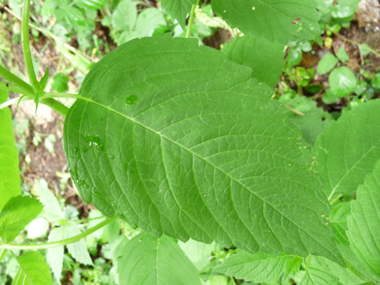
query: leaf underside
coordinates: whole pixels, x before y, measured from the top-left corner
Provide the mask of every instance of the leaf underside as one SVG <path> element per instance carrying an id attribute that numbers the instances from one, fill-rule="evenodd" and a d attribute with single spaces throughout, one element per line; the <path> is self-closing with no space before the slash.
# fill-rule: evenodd
<path id="1" fill-rule="evenodd" d="M 333 242 L 331 228 L 325 224 L 321 215 L 327 215 L 331 208 L 318 191 L 320 185 L 317 176 L 309 170 L 312 160 L 311 155 L 299 142 L 301 135 L 299 129 L 282 118 L 285 107 L 270 99 L 272 92 L 268 87 L 251 79 L 251 69 L 226 60 L 223 53 L 206 47 L 197 47 L 197 40 L 174 39 L 165 36 L 131 41 L 118 48 L 94 66 L 83 83 L 79 99 L 70 110 L 66 118 L 64 132 L 65 150 L 71 174 L 85 202 L 94 204 L 100 211 L 109 216 L 116 214 L 121 218 L 157 236 L 164 234 L 185 241 L 191 238 L 208 243 L 214 240 L 226 246 L 233 245 L 252 252 L 261 250 L 280 255 L 284 252 L 305 256 L 312 252 L 338 261 L 339 255 Z"/>

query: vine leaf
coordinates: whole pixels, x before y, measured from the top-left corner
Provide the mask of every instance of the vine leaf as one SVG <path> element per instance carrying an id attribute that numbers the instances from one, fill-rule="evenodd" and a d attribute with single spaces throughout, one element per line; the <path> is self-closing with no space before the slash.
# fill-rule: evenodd
<path id="1" fill-rule="evenodd" d="M 375 164 L 380 157 L 380 129 L 377 122 L 380 121 L 380 100 L 371 100 L 354 108 L 350 111 L 343 114 L 336 122 L 332 122 L 320 136 L 317 141 L 314 147 L 314 152 L 317 159 L 316 167 L 319 174 L 325 181 L 327 185 L 324 190 L 325 194 L 330 198 L 337 193 L 347 194 L 356 192 L 358 186 L 363 183 L 366 175 L 371 172 Z"/>
<path id="2" fill-rule="evenodd" d="M 42 204 L 34 198 L 20 195 L 21 196 L 13 197 L 11 198 L 4 207 L 0 214 L 0 237 L 7 242 L 12 242 L 21 230 L 25 229 L 26 226 L 40 214 L 43 208 Z"/>
<path id="3" fill-rule="evenodd" d="M 11 112 L 9 108 L 0 109 L 0 130 L 1 128 L 0 137 L 0 191 L 0 211 L 11 198 L 21 194 L 21 190 L 20 186 L 21 182 L 20 176 L 19 165 L 18 151 L 15 144 L 15 138 L 13 130 L 12 120 L 12 116 Z M 8 99 L 8 92 L 4 90 L 0 90 L 0 104 L 4 102 Z"/>
<path id="4" fill-rule="evenodd" d="M 47 249 L 46 260 L 52 271 L 58 283 L 59 282 L 60 282 L 63 265 L 64 253 L 64 246 L 59 246 L 57 247 L 49 248 Z M 48 238 L 48 243 L 53 242 L 60 241 L 64 239 L 64 227 L 59 227 L 51 230 L 51 231 Z"/>
<path id="5" fill-rule="evenodd" d="M 357 201 L 352 201 L 351 208 L 351 215 L 347 217 L 348 227 L 347 233 L 350 243 L 350 247 L 360 261 L 374 274 L 380 277 L 380 232 L 379 228 L 380 220 L 380 210 L 378 206 L 380 203 L 380 161 L 376 163 L 376 164 L 372 172 L 367 175 L 364 182 L 364 185 L 359 186 L 357 194 Z"/>
<path id="6" fill-rule="evenodd" d="M 70 109 L 65 121 L 64 134 L 65 151 L 72 177 L 86 203 L 92 203 L 105 215 L 118 217 L 157 236 L 165 234 L 186 242 L 189 238 L 209 244 L 214 240 L 225 246 L 234 245 L 251 252 L 262 250 L 275 255 L 286 253 L 305 256 L 311 253 L 342 262 L 332 238 L 333 232 L 321 216 L 329 213 L 330 207 L 320 191 L 319 177 L 309 170 L 312 160 L 311 153 L 299 143 L 302 136 L 298 128 L 282 118 L 287 108 L 271 100 L 272 89 L 251 78 L 251 69 L 226 60 L 223 53 L 206 47 L 199 47 L 196 39 L 183 39 L 161 36 L 131 41 L 112 52 L 94 66 L 83 83 L 79 99 Z"/>
<path id="7" fill-rule="evenodd" d="M 20 268 L 16 275 L 13 279 L 12 285 L 39 285 L 52 284 L 52 280 L 48 265 L 46 263 L 43 255 L 36 251 L 35 251 L 25 253 L 20 257 L 17 260 L 20 266 Z"/>
<path id="8" fill-rule="evenodd" d="M 175 19 L 177 19 L 182 28 L 185 29 L 187 16 L 190 13 L 192 6 L 196 4 L 197 0 L 161 0 L 162 7 Z"/>
<path id="9" fill-rule="evenodd" d="M 276 42 L 270 42 L 264 38 L 259 38 L 249 34 L 242 37 L 235 37 L 231 42 L 224 45 L 223 50 L 226 54 L 227 59 L 231 60 L 240 64 L 248 66 L 252 69 L 252 77 L 258 79 L 259 82 L 263 82 L 273 87 L 278 83 L 282 68 L 285 64 L 284 58 L 285 54 L 284 45 Z"/>
<path id="10" fill-rule="evenodd" d="M 93 263 L 90 255 L 87 248 L 86 243 L 84 239 L 81 239 L 80 241 L 73 243 L 69 244 L 66 246 L 68 250 L 68 251 L 76 261 L 81 263 L 85 265 L 93 265 Z M 81 234 L 81 230 L 77 227 L 77 225 L 73 223 L 69 223 L 69 224 L 65 226 L 63 231 L 64 233 L 64 239 L 67 239 L 78 235 Z"/>
<path id="11" fill-rule="evenodd" d="M 144 231 L 130 240 L 125 237 L 116 250 L 117 256 L 117 267 L 120 280 L 123 280 L 123 284 L 134 284 L 145 285 L 155 284 L 159 285 L 170 284 L 196 285 L 201 284 L 197 270 L 177 244 L 172 239 L 165 236 L 157 238 L 145 232 Z"/>
<path id="12" fill-rule="evenodd" d="M 215 272 L 222 273 L 228 276 L 233 276 L 239 279 L 243 279 L 246 281 L 253 281 L 256 283 L 272 283 L 278 281 L 283 274 L 287 276 L 293 274 L 299 270 L 302 260 L 302 258 L 287 255 L 275 256 L 262 252 L 258 252 L 253 254 L 240 250 L 238 250 L 236 254 L 227 259 L 224 264 L 217 266 L 214 270 Z"/>
<path id="13" fill-rule="evenodd" d="M 212 0 L 213 11 L 223 18 L 233 28 L 237 27 L 245 34 L 251 33 L 260 38 L 265 38 L 272 42 L 277 41 L 286 45 L 291 39 L 306 40 L 314 40 L 321 42 L 320 34 L 321 33 L 318 21 L 320 17 L 317 11 L 317 4 L 315 0 L 295 0 L 279 1 L 257 0 Z"/>

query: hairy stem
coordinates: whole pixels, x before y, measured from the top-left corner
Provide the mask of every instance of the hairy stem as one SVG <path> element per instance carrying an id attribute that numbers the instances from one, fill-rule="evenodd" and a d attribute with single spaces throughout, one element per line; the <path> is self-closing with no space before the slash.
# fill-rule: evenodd
<path id="1" fill-rule="evenodd" d="M 16 249 L 31 250 L 40 249 L 44 249 L 62 246 L 77 242 L 96 231 L 101 228 L 105 226 L 118 218 L 116 216 L 112 218 L 109 218 L 93 227 L 76 236 L 63 240 L 55 242 L 38 244 L 33 245 L 23 244 L 15 245 L 17 244 L 5 244 L 7 243 L 1 244 L 0 242 L 0 249 L 4 248 L 9 250 Z"/>
<path id="2" fill-rule="evenodd" d="M 27 94 L 31 95 L 34 94 L 34 91 L 32 87 L 27 83 L 0 65 L 0 77 L 1 77 L 8 81 L 19 88 L 22 89 L 23 93 L 21 94 L 29 95 Z"/>
<path id="3" fill-rule="evenodd" d="M 24 3 L 22 17 L 22 48 L 27 72 L 31 83 L 35 92 L 39 92 L 39 84 L 37 80 L 33 65 L 30 48 L 29 35 L 29 16 L 30 4 L 30 0 L 24 0 Z"/>
<path id="4" fill-rule="evenodd" d="M 334 33 L 335 35 L 339 37 L 345 41 L 346 41 L 359 47 L 360 49 L 361 44 L 357 42 L 351 40 L 338 33 Z M 368 46 L 367 50 L 374 54 L 375 54 L 375 55 L 380 57 L 380 53 L 379 53 L 375 50 L 371 48 Z"/>
<path id="5" fill-rule="evenodd" d="M 191 28 L 194 20 L 196 7 L 199 5 L 200 1 L 201 0 L 197 0 L 196 4 L 194 5 L 192 5 L 192 9 L 191 9 L 189 21 L 187 30 L 186 34 L 186 38 L 189 38 L 191 33 Z"/>

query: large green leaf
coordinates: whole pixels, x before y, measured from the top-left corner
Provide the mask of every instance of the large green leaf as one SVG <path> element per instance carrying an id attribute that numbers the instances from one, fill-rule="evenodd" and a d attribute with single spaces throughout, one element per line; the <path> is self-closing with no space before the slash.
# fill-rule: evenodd
<path id="1" fill-rule="evenodd" d="M 39 201 L 34 198 L 30 197 L 26 197 L 20 196 L 15 197 L 11 198 L 4 207 L 3 210 L 0 214 L 0 237 L 4 240 L 8 242 L 13 241 L 20 231 L 21 231 L 34 219 L 41 213 L 43 206 Z"/>
<path id="2" fill-rule="evenodd" d="M 208 243 L 215 240 L 226 246 L 234 245 L 250 251 L 261 250 L 280 255 L 284 252 L 305 256 L 311 253 L 339 259 L 332 237 L 333 230 L 326 225 L 321 215 L 327 215 L 330 208 L 325 198 L 320 194 L 318 177 L 311 170 L 312 156 L 299 142 L 301 135 L 299 129 L 282 118 L 286 108 L 270 98 L 273 90 L 251 78 L 251 69 L 226 60 L 223 53 L 197 44 L 197 40 L 182 39 L 163 36 L 131 41 L 112 52 L 94 66 L 83 83 L 79 98 L 67 114 L 64 130 L 65 150 L 71 174 L 85 202 L 94 204 L 100 211 L 109 216 L 116 214 L 121 218 L 158 236 L 165 234 L 185 241 L 189 238 Z"/>
<path id="3" fill-rule="evenodd" d="M 318 139 L 314 148 L 314 152 L 317 159 L 317 171 L 327 184 L 324 190 L 325 194 L 330 197 L 336 193 L 351 193 L 356 192 L 358 186 L 363 183 L 366 175 L 371 172 L 377 160 L 380 160 L 380 128 L 378 123 L 380 120 L 380 100 L 371 100 L 354 108 L 351 111 L 343 113 L 337 122 L 332 122 Z"/>
<path id="4" fill-rule="evenodd" d="M 187 16 L 191 11 L 192 5 L 196 4 L 197 0 L 161 0 L 162 7 L 175 19 L 177 19 L 182 28 L 185 29 L 186 25 L 186 20 Z"/>
<path id="5" fill-rule="evenodd" d="M 275 256 L 262 252 L 258 252 L 254 254 L 250 254 L 244 251 L 239 250 L 236 254 L 226 260 L 224 264 L 218 266 L 213 270 L 216 272 L 222 273 L 228 276 L 233 276 L 239 279 L 243 279 L 246 281 L 253 281 L 257 283 L 272 283 L 279 280 L 283 274 L 288 275 L 288 271 L 292 269 L 295 259 L 299 270 L 302 260 L 302 258 L 287 255 Z"/>
<path id="6" fill-rule="evenodd" d="M 120 280 L 122 280 L 122 284 L 151 285 L 151 284 L 164 285 L 170 284 L 187 285 L 200 285 L 201 283 L 197 270 L 184 253 L 172 239 L 165 236 L 157 238 L 145 232 L 144 231 L 130 240 L 126 237 L 116 249 L 117 259 L 117 266 Z"/>
<path id="7" fill-rule="evenodd" d="M 279 43 L 274 43 L 270 42 L 264 38 L 258 38 L 250 34 L 243 37 L 235 37 L 234 40 L 224 46 L 223 50 L 226 54 L 227 59 L 234 61 L 240 64 L 248 66 L 252 68 L 252 76 L 260 81 L 265 83 L 272 87 L 277 84 L 281 75 L 281 70 L 285 63 L 284 58 L 285 54 L 284 45 Z"/>
<path id="8" fill-rule="evenodd" d="M 350 247 L 361 262 L 363 264 L 373 273 L 380 277 L 380 207 L 380 160 L 375 166 L 372 172 L 367 175 L 364 182 L 364 185 L 359 186 L 357 194 L 357 201 L 353 201 L 351 205 L 351 215 L 347 217 L 348 227 L 347 235 L 350 241 Z"/>
<path id="9" fill-rule="evenodd" d="M 234 28 L 236 27 L 246 34 L 251 33 L 261 38 L 265 38 L 271 41 L 277 41 L 286 45 L 289 40 L 297 38 L 304 40 L 316 39 L 320 37 L 320 30 L 318 22 L 319 16 L 317 9 L 317 4 L 315 0 L 289 0 L 285 1 L 271 0 L 212 0 L 213 11 L 225 19 L 230 26 Z"/>
<path id="10" fill-rule="evenodd" d="M 13 197 L 21 194 L 21 190 L 20 186 L 21 180 L 20 178 L 18 153 L 17 149 L 15 145 L 15 139 L 13 131 L 12 118 L 11 112 L 8 108 L 0 109 L 0 177 L 0 212 L 9 199 Z M 0 103 L 5 102 L 8 98 L 8 92 L 0 90 Z"/>
<path id="11" fill-rule="evenodd" d="M 52 284 L 52 280 L 48 265 L 46 263 L 43 255 L 36 251 L 32 251 L 34 252 L 29 252 L 25 253 L 19 258 L 17 260 L 20 266 L 19 270 L 14 278 L 13 277 L 12 285 L 43 285 Z"/>

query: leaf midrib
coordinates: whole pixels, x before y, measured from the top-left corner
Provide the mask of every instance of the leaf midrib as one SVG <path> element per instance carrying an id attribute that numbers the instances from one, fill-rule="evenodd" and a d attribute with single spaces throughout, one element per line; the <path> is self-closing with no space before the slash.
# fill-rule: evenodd
<path id="1" fill-rule="evenodd" d="M 197 154 L 192 152 L 191 150 L 175 141 L 156 131 L 128 116 L 111 108 L 89 98 L 79 95 L 81 96 L 77 96 L 78 99 L 92 103 L 104 108 L 111 112 L 119 115 L 148 130 L 157 135 L 166 139 L 175 145 L 187 151 L 194 156 L 198 158 L 219 171 L 228 177 L 233 181 L 234 181 L 239 185 L 246 190 L 251 193 L 265 204 L 269 206 L 275 211 L 285 218 L 291 223 L 296 226 L 296 227 L 307 235 L 314 240 L 329 252 L 332 254 L 324 244 L 318 241 L 311 235 L 305 230 L 285 215 L 272 205 L 263 199 L 240 182 L 218 167 L 201 157 Z"/>

